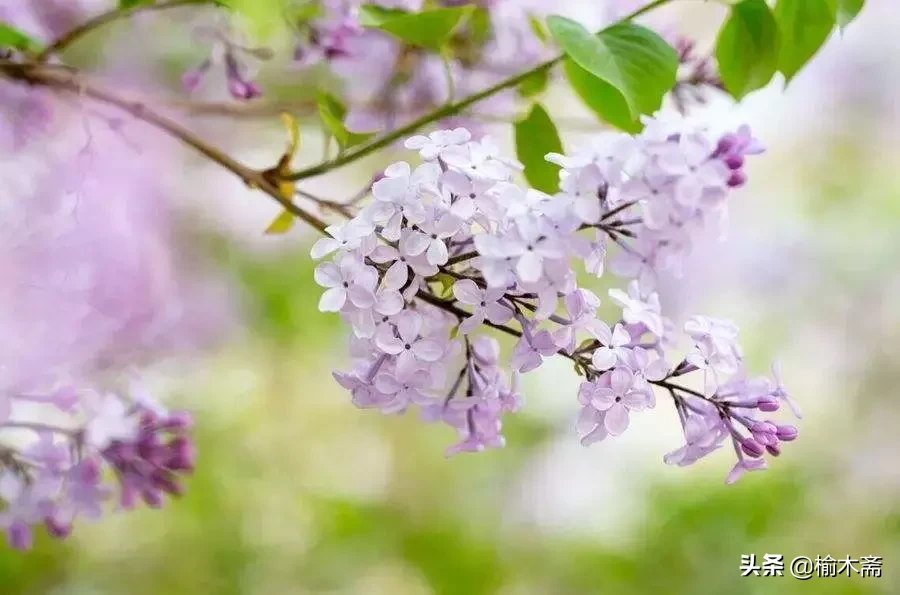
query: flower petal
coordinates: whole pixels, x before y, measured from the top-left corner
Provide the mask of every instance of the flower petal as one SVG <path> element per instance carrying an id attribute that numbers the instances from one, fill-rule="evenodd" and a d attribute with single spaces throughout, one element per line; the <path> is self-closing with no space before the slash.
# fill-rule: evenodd
<path id="1" fill-rule="evenodd" d="M 327 290 L 321 297 L 317 308 L 322 312 L 339 312 L 345 304 L 347 297 L 347 292 L 345 288 L 341 287 L 334 287 Z"/>
<path id="2" fill-rule="evenodd" d="M 628 427 L 629 423 L 629 414 L 627 408 L 618 402 L 607 411 L 604 420 L 604 425 L 608 432 L 615 436 L 621 435 Z"/>

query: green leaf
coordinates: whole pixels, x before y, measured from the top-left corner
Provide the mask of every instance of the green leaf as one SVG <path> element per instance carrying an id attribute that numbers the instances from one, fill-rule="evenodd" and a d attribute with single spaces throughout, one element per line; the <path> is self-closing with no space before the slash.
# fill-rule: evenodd
<path id="1" fill-rule="evenodd" d="M 571 87 L 590 109 L 596 113 L 600 119 L 624 131 L 631 133 L 640 132 L 643 128 L 641 122 L 633 118 L 624 97 L 611 85 L 598 78 L 570 59 L 566 59 L 564 63 L 564 71 Z"/>
<path id="2" fill-rule="evenodd" d="M 546 111 L 538 104 L 534 104 L 531 110 L 525 119 L 518 121 L 515 125 L 515 141 L 517 157 L 524 166 L 524 175 L 531 186 L 536 189 L 549 194 L 555 193 L 559 186 L 559 167 L 545 160 L 545 156 L 549 153 L 563 153 L 562 144 L 555 126 Z"/>
<path id="3" fill-rule="evenodd" d="M 41 42 L 33 38 L 24 32 L 7 23 L 0 22 L 0 47 L 10 47 L 22 51 L 33 52 L 37 52 L 41 50 L 43 46 Z"/>
<path id="4" fill-rule="evenodd" d="M 550 69 L 547 68 L 536 71 L 524 79 L 518 86 L 518 92 L 521 97 L 529 98 L 543 93 L 547 87 L 550 79 Z"/>
<path id="5" fill-rule="evenodd" d="M 835 14 L 829 0 L 778 0 L 773 12 L 780 28 L 781 40 L 778 68 L 789 82 L 818 51 L 828 38 L 835 25 Z"/>
<path id="6" fill-rule="evenodd" d="M 267 235 L 281 235 L 286 233 L 292 229 L 296 221 L 295 216 L 289 211 L 285 209 L 274 219 L 266 229 L 264 233 Z"/>
<path id="7" fill-rule="evenodd" d="M 393 35 L 410 45 L 421 47 L 435 51 L 439 51 L 447 42 L 456 28 L 471 15 L 475 7 L 469 5 L 459 7 L 443 8 L 415 13 L 407 13 L 386 18 L 374 25 L 370 25 Z"/>
<path id="8" fill-rule="evenodd" d="M 860 13 L 864 6 L 866 0 L 829 0 L 835 15 L 835 19 L 838 26 L 843 29 L 853 21 Z"/>
<path id="9" fill-rule="evenodd" d="M 217 0 L 217 3 L 227 7 L 240 15 L 245 28 L 252 39 L 262 40 L 276 38 L 282 34 L 286 34 L 291 25 L 284 16 L 288 13 L 286 0 Z"/>
<path id="10" fill-rule="evenodd" d="M 337 142 L 341 150 L 344 150 L 368 141 L 375 133 L 357 133 L 349 131 L 344 124 L 346 109 L 338 99 L 327 93 L 320 93 L 317 103 L 318 111 L 324 125 Z"/>
<path id="11" fill-rule="evenodd" d="M 287 10 L 287 14 L 292 23 L 305 23 L 323 15 L 325 10 L 319 3 L 310 1 L 300 5 L 292 6 Z"/>
<path id="12" fill-rule="evenodd" d="M 584 70 L 612 88 L 614 93 L 606 89 L 602 96 L 595 98 L 596 102 L 605 102 L 614 97 L 617 105 L 612 110 L 616 112 L 623 101 L 631 122 L 639 122 L 639 115 L 652 113 L 659 109 L 665 94 L 675 85 L 678 63 L 678 58 L 674 49 L 655 33 L 648 29 L 631 23 L 616 24 L 594 35 L 574 21 L 563 17 L 552 16 L 547 19 L 550 32 L 570 59 Z M 588 85 L 582 85 L 583 92 Z"/>
<path id="13" fill-rule="evenodd" d="M 149 4 L 153 3 L 153 0 L 119 0 L 119 8 L 124 9 L 129 9 L 144 4 Z"/>
<path id="14" fill-rule="evenodd" d="M 439 288 L 437 295 L 442 299 L 447 299 L 452 297 L 452 287 L 458 279 L 446 273 L 438 273 L 433 280 L 439 284 Z"/>
<path id="15" fill-rule="evenodd" d="M 377 28 L 382 24 L 390 19 L 410 14 L 406 11 L 401 9 L 388 8 L 372 4 L 364 4 L 359 9 L 359 23 L 363 26 Z"/>
<path id="16" fill-rule="evenodd" d="M 774 16 L 764 0 L 743 0 L 732 7 L 730 16 L 718 35 L 716 53 L 720 74 L 726 88 L 735 99 L 740 99 L 749 93 L 767 85 L 777 70 L 779 59 L 780 35 L 778 25 Z"/>
<path id="17" fill-rule="evenodd" d="M 550 35 L 543 23 L 538 17 L 531 13 L 528 13 L 528 19 L 529 25 L 532 31 L 541 42 L 545 44 L 549 41 Z"/>

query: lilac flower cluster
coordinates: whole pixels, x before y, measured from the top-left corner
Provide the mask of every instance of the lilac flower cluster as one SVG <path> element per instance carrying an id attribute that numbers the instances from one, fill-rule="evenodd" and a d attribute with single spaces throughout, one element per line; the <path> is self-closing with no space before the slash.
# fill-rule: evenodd
<path id="1" fill-rule="evenodd" d="M 552 196 L 514 183 L 520 164 L 503 156 L 489 138 L 474 142 L 466 129 L 443 130 L 406 140 L 406 147 L 420 152 L 423 164 L 394 163 L 372 189 L 372 199 L 312 247 L 313 259 L 332 258 L 316 267 L 315 279 L 325 290 L 318 307 L 324 312 L 339 312 L 352 328 L 350 371 L 334 373 L 358 406 L 399 414 L 417 405 L 426 420 L 445 422 L 456 430 L 459 440 L 447 452 L 476 451 L 503 445 L 502 416 L 519 408 L 518 375 L 537 369 L 550 355 L 568 356 L 585 379 L 577 395 L 581 409 L 577 427 L 584 445 L 623 433 L 633 414 L 655 405 L 654 388 L 670 393 L 685 429 L 686 445 L 666 458 L 672 464 L 689 464 L 718 447 L 727 435 L 733 439 L 740 462 L 733 475 L 762 466 L 761 454 L 779 455 L 781 442 L 794 438 L 797 429 L 756 419 L 754 413 L 774 411 L 788 397 L 780 381 L 747 380 L 734 324 L 705 317 L 693 317 L 683 328 L 694 344 L 687 356 L 673 367 L 666 352 L 678 341 L 673 322 L 664 317 L 654 286 L 661 271 L 676 271 L 699 231 L 724 221 L 728 192 L 744 183 L 743 156 L 762 150 L 747 128 L 719 137 L 690 124 L 648 120 L 641 135 L 603 134 L 570 155 L 549 154 L 546 159 L 561 166 L 559 192 Z M 611 326 L 596 317 L 601 298 L 578 284 L 573 264 L 577 260 L 592 274 L 602 276 L 610 247 L 610 269 L 631 280 L 626 289 L 611 289 L 609 295 L 622 317 Z M 501 365 L 498 342 L 479 333 L 486 325 L 518 337 L 509 361 Z M 673 380 L 692 372 L 704 380 L 701 392 Z"/>
<path id="2" fill-rule="evenodd" d="M 115 498 L 120 508 L 133 509 L 140 499 L 153 509 L 162 505 L 166 494 L 177 496 L 182 493 L 181 477 L 194 469 L 194 445 L 185 432 L 192 424 L 190 416 L 182 412 L 167 412 L 135 384 L 128 396 L 64 386 L 48 393 L 11 393 L 0 396 L 0 433 L 3 437 L 0 453 L 0 499 L 5 505 L 0 514 L 0 527 L 6 531 L 10 545 L 19 550 L 30 549 L 33 538 L 33 527 L 41 523 L 52 537 L 68 537 L 76 518 L 96 519 L 101 515 L 108 501 Z M 42 409 L 40 420 L 55 412 L 57 423 L 31 421 L 25 413 L 35 414 Z"/>
<path id="3" fill-rule="evenodd" d="M 254 79 L 258 63 L 272 58 L 272 51 L 266 47 L 256 47 L 249 45 L 240 33 L 241 29 L 240 25 L 222 19 L 220 14 L 196 27 L 194 33 L 197 40 L 210 48 L 208 57 L 195 67 L 182 74 L 182 86 L 189 94 L 198 89 L 214 66 L 221 64 L 223 68 L 228 92 L 234 99 L 249 100 L 260 96 L 262 91 L 259 85 Z"/>

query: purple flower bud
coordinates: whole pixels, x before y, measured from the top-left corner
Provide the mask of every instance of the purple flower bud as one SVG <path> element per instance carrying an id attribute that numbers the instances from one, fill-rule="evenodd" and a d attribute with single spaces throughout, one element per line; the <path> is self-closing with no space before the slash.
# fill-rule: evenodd
<path id="1" fill-rule="evenodd" d="M 734 148 L 737 143 L 737 139 L 735 135 L 730 133 L 723 136 L 719 141 L 717 145 L 716 154 L 721 155 L 729 153 Z"/>
<path id="2" fill-rule="evenodd" d="M 162 444 L 157 434 L 155 433 L 150 433 L 142 436 L 137 445 L 137 451 L 140 456 L 146 459 L 150 459 L 154 453 L 155 450 L 159 448 Z"/>
<path id="3" fill-rule="evenodd" d="M 165 466 L 169 469 L 190 472 L 195 468 L 196 458 L 196 450 L 192 441 L 185 436 L 180 436 L 173 439 L 169 446 L 169 459 Z"/>
<path id="4" fill-rule="evenodd" d="M 147 429 L 152 428 L 158 420 L 159 416 L 155 413 L 149 410 L 141 410 L 140 424 L 142 428 Z"/>
<path id="5" fill-rule="evenodd" d="M 251 81 L 246 81 L 235 78 L 231 78 L 228 83 L 229 92 L 234 98 L 239 99 L 247 100 L 255 98 L 261 95 L 261 90 L 255 82 Z"/>
<path id="6" fill-rule="evenodd" d="M 776 444 L 771 444 L 766 446 L 766 450 L 770 455 L 778 457 L 781 453 L 781 449 L 780 445 Z"/>
<path id="7" fill-rule="evenodd" d="M 743 156 L 739 154 L 731 154 L 726 157 L 724 161 L 728 168 L 732 170 L 738 170 L 742 168 L 745 162 L 745 160 Z"/>
<path id="8" fill-rule="evenodd" d="M 732 188 L 737 188 L 742 186 L 746 183 L 747 177 L 745 173 L 741 170 L 733 171 L 727 182 L 727 185 Z"/>
<path id="9" fill-rule="evenodd" d="M 145 487 L 141 492 L 142 500 L 151 508 L 157 509 L 162 507 L 164 501 L 162 491 L 154 487 Z"/>
<path id="10" fill-rule="evenodd" d="M 194 92 L 200 85 L 203 78 L 203 74 L 196 70 L 189 70 L 182 75 L 181 82 L 183 89 L 188 93 Z"/>
<path id="11" fill-rule="evenodd" d="M 767 396 L 758 399 L 757 403 L 757 407 L 760 411 L 767 412 L 773 412 L 779 410 L 779 404 L 778 400 L 773 397 Z"/>
<path id="12" fill-rule="evenodd" d="M 182 411 L 171 412 L 168 417 L 164 418 L 157 424 L 157 428 L 162 429 L 179 430 L 191 428 L 194 422 L 193 417 L 189 412 Z"/>
<path id="13" fill-rule="evenodd" d="M 92 484 L 99 482 L 101 475 L 101 469 L 100 462 L 95 458 L 84 459 L 78 466 L 77 470 L 83 483 Z"/>
<path id="14" fill-rule="evenodd" d="M 52 516 L 49 516 L 44 519 L 44 523 L 47 533 L 54 538 L 63 539 L 67 537 L 71 532 L 73 526 L 69 523 L 64 523 Z"/>
<path id="15" fill-rule="evenodd" d="M 756 433 L 764 433 L 773 434 L 777 431 L 777 427 L 773 424 L 769 422 L 765 421 L 757 421 L 750 426 L 751 432 Z"/>
<path id="16" fill-rule="evenodd" d="M 753 437 L 756 441 L 765 446 L 773 445 L 778 443 L 778 439 L 774 434 L 761 432 L 759 433 L 753 433 Z"/>
<path id="17" fill-rule="evenodd" d="M 744 453 L 753 458 L 758 458 L 762 456 L 765 448 L 758 442 L 752 438 L 746 438 L 741 441 L 741 447 Z"/>
<path id="18" fill-rule="evenodd" d="M 119 500 L 121 507 L 127 510 L 134 508 L 137 503 L 138 490 L 131 481 L 122 481 L 120 496 Z"/>
<path id="19" fill-rule="evenodd" d="M 212 65 L 211 59 L 205 59 L 198 67 L 186 71 L 182 76 L 181 81 L 183 89 L 188 93 L 195 91 L 198 88 L 206 74 Z"/>
<path id="20" fill-rule="evenodd" d="M 14 549 L 21 551 L 29 550 L 32 546 L 33 541 L 31 528 L 24 522 L 17 520 L 10 525 L 7 530 L 7 534 L 9 545 Z"/>
<path id="21" fill-rule="evenodd" d="M 792 441 L 797 438 L 798 434 L 798 430 L 795 426 L 789 425 L 782 425 L 777 427 L 776 435 L 780 440 L 787 441 Z"/>

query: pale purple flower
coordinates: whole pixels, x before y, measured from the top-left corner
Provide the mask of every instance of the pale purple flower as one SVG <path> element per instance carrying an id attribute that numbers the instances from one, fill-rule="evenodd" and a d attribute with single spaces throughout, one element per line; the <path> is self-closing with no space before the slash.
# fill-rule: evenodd
<path id="1" fill-rule="evenodd" d="M 585 398 L 590 397 L 590 405 L 599 411 L 605 413 L 603 425 L 611 435 L 617 436 L 622 434 L 627 428 L 629 424 L 629 411 L 642 411 L 648 407 L 647 395 L 640 391 L 632 390 L 634 385 L 634 376 L 627 368 L 619 367 L 603 375 L 603 382 L 586 383 L 591 386 L 585 390 Z"/>
<path id="2" fill-rule="evenodd" d="M 681 136 L 678 144 L 670 143 L 658 154 L 658 166 L 667 174 L 678 176 L 674 190 L 674 196 L 677 202 L 686 206 L 696 206 L 707 188 L 722 188 L 727 183 L 729 172 L 722 162 L 711 158 L 715 147 L 701 134 L 687 134 Z"/>
<path id="3" fill-rule="evenodd" d="M 325 229 L 330 237 L 323 237 L 317 240 L 311 250 L 310 255 L 313 259 L 318 260 L 336 251 L 353 251 L 364 246 L 363 254 L 368 254 L 375 246 L 375 239 L 372 226 L 359 220 L 354 220 L 340 225 L 331 225 Z"/>
<path id="4" fill-rule="evenodd" d="M 663 334 L 663 327 L 660 304 L 658 294 L 652 292 L 643 298 L 638 281 L 632 281 L 628 287 L 628 294 L 618 289 L 609 290 L 609 297 L 622 308 L 624 321 L 629 324 L 644 324 L 652 334 L 659 336 Z"/>
<path id="5" fill-rule="evenodd" d="M 444 151 L 451 147 L 463 145 L 469 141 L 471 137 L 470 132 L 464 128 L 457 128 L 452 130 L 440 130 L 433 132 L 426 136 L 422 135 L 410 137 L 405 141 L 404 146 L 408 149 L 418 151 L 421 157 L 426 160 L 433 160 L 441 157 Z"/>
<path id="6" fill-rule="evenodd" d="M 612 331 L 603 321 L 597 321 L 589 330 L 601 344 L 594 352 L 592 356 L 592 363 L 599 372 L 613 368 L 619 361 L 624 361 L 628 353 L 627 347 L 632 343 L 631 336 L 622 324 L 617 324 Z"/>
<path id="7" fill-rule="evenodd" d="M 784 400 L 788 405 L 795 417 L 799 419 L 803 418 L 801 409 L 794 399 L 789 395 L 784 385 L 782 378 L 782 371 L 780 362 L 775 361 L 772 366 L 772 375 L 775 382 L 775 386 L 772 390 L 772 396 L 778 399 Z"/>
<path id="8" fill-rule="evenodd" d="M 740 458 L 730 472 L 725 481 L 726 484 L 733 484 L 741 478 L 745 472 L 763 470 L 767 468 L 767 464 L 766 460 L 761 458 L 755 459 Z"/>
<path id="9" fill-rule="evenodd" d="M 715 408 L 710 407 L 702 409 L 703 413 L 688 415 L 683 424 L 685 440 L 685 445 L 663 456 L 664 463 L 671 465 L 684 466 L 690 465 L 719 448 L 723 440 L 728 436 L 728 432 L 722 423 Z"/>
<path id="10" fill-rule="evenodd" d="M 448 261 L 449 255 L 446 240 L 457 233 L 459 226 L 454 217 L 445 215 L 434 222 L 427 220 L 421 222 L 406 235 L 401 238 L 401 251 L 408 256 L 417 256 L 424 253 L 429 264 L 439 267 Z"/>
<path id="11" fill-rule="evenodd" d="M 113 395 L 109 394 L 101 398 L 95 410 L 91 412 L 89 420 L 85 428 L 85 441 L 98 450 L 105 448 L 114 440 L 130 440 L 134 438 L 138 429 L 138 421 L 127 409 L 121 399 Z"/>
<path id="12" fill-rule="evenodd" d="M 497 146 L 488 136 L 479 141 L 474 141 L 464 145 L 456 145 L 446 148 L 441 154 L 441 158 L 448 165 L 474 179 L 501 181 L 509 179 L 510 175 L 510 169 L 521 169 L 521 164 L 513 160 L 501 157 Z"/>
<path id="13" fill-rule="evenodd" d="M 510 363 L 512 367 L 520 372 L 525 373 L 533 370 L 537 368 L 542 364 L 543 358 L 552 355 L 557 351 L 557 347 L 551 334 L 547 330 L 543 330 L 536 333 L 531 337 L 526 334 L 519 340 L 514 348 Z"/>
<path id="14" fill-rule="evenodd" d="M 381 410 L 385 413 L 398 413 L 404 411 L 410 404 L 429 405 L 432 400 L 426 392 L 431 388 L 432 378 L 426 369 L 413 366 L 406 367 L 398 365 L 395 373 L 380 373 L 375 378 L 375 387 L 381 393 L 392 397 L 392 402 Z"/>
<path id="15" fill-rule="evenodd" d="M 586 405 L 581 408 L 576 423 L 576 430 L 578 434 L 582 445 L 587 446 L 603 440 L 610 435 L 606 427 L 605 420 L 606 412 L 602 412 L 590 405 Z"/>
<path id="16" fill-rule="evenodd" d="M 315 270 L 315 279 L 318 284 L 327 289 L 320 299 L 318 309 L 323 312 L 339 312 L 348 301 L 353 305 L 360 308 L 368 308 L 373 306 L 375 302 L 375 287 L 378 281 L 377 272 L 371 267 L 360 265 L 352 256 L 348 255 L 341 259 L 340 266 L 330 262 L 321 263 Z"/>
<path id="17" fill-rule="evenodd" d="M 495 324 L 504 324 L 512 318 L 514 312 L 506 305 L 499 302 L 506 292 L 502 289 L 482 289 L 473 281 L 467 279 L 458 281 L 453 286 L 453 294 L 459 302 L 472 308 L 471 316 L 460 324 L 460 332 L 468 334 L 477 329 L 486 319 Z"/>
<path id="18" fill-rule="evenodd" d="M 388 327 L 384 327 L 376 334 L 375 341 L 379 349 L 386 353 L 397 356 L 397 364 L 398 370 L 417 366 L 417 362 L 426 363 L 435 362 L 441 358 L 445 351 L 445 346 L 437 339 L 422 337 L 420 333 L 423 325 L 422 315 L 409 311 L 398 314 L 396 322 L 396 333 Z"/>
<path id="19" fill-rule="evenodd" d="M 437 273 L 438 269 L 427 261 L 427 257 L 424 253 L 417 256 L 411 256 L 402 252 L 391 246 L 381 245 L 376 248 L 370 256 L 373 261 L 380 264 L 392 263 L 386 272 L 385 277 L 392 286 L 397 284 L 401 287 L 406 284 L 411 275 L 417 275 L 423 277 L 428 277 Z"/>

